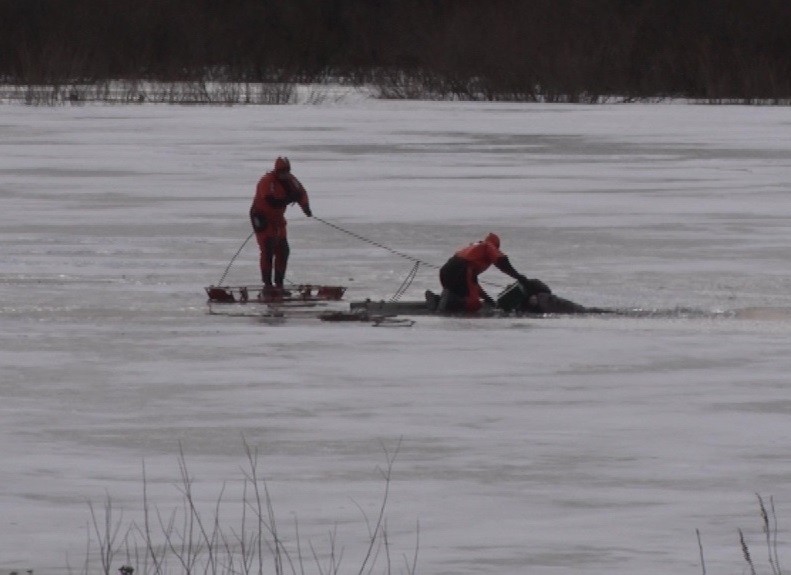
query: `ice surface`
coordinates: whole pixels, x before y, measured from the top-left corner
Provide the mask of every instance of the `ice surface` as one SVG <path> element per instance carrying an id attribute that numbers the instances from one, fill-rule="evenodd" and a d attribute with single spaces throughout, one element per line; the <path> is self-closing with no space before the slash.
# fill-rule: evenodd
<path id="1" fill-rule="evenodd" d="M 760 566 L 765 561 L 755 493 L 775 497 L 783 550 L 791 520 L 791 355 L 791 109 L 676 105 L 611 105 L 595 106 L 359 101 L 332 105 L 267 107 L 92 106 L 52 108 L 0 107 L 0 370 L 0 569 L 56 573 L 82 569 L 91 501 L 100 509 L 107 494 L 129 522 L 139 517 L 144 459 L 151 497 L 164 511 L 179 504 L 177 455 L 181 443 L 202 501 L 211 507 L 227 481 L 229 505 L 238 502 L 244 438 L 261 452 L 261 465 L 285 530 L 297 517 L 304 537 L 322 541 L 336 524 L 346 571 L 354 571 L 365 548 L 366 530 L 359 507 L 374 515 L 383 487 L 378 467 L 401 440 L 393 474 L 387 522 L 398 570 L 414 549 L 416 522 L 420 523 L 418 572 L 428 574 L 634 574 L 701 573 L 695 528 L 700 530 L 709 573 L 743 572 L 737 529 L 743 527 Z M 310 191 L 314 214 L 375 242 L 439 266 L 459 246 L 496 230 L 516 269 L 547 282 L 558 294 L 587 305 L 694 311 L 645 318 L 421 319 L 408 330 L 289 319 L 278 324 L 207 315 L 203 287 L 215 283 L 250 231 L 246 215 L 256 181 L 280 153 L 290 157 L 295 173 Z M 389 298 L 408 274 L 412 262 L 305 217 L 293 207 L 290 213 L 291 281 L 349 285 L 346 299 Z M 228 283 L 256 282 L 256 247 L 249 241 L 231 268 Z M 438 286 L 435 269 L 422 267 L 406 299 Z M 504 286 L 509 280 L 492 270 L 482 279 Z"/>

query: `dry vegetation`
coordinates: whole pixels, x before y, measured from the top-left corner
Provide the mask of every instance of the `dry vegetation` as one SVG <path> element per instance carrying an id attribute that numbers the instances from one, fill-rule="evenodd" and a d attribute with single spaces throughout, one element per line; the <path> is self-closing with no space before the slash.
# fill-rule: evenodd
<path id="1" fill-rule="evenodd" d="M 101 509 L 89 503 L 91 517 L 82 574 L 165 575 L 170 573 L 212 575 L 305 575 L 310 572 L 319 575 L 335 575 L 340 572 L 351 572 L 360 575 L 377 573 L 414 575 L 416 570 L 418 542 L 411 554 L 395 558 L 387 531 L 386 516 L 393 465 L 398 453 L 398 444 L 393 452 L 385 449 L 386 463 L 381 472 L 383 491 L 379 507 L 371 517 L 360 507 L 360 512 L 368 533 L 361 557 L 344 558 L 344 548 L 335 529 L 328 534 L 326 545 L 318 546 L 315 542 L 302 540 L 298 522 L 285 527 L 279 523 L 267 481 L 260 471 L 258 451 L 245 442 L 246 464 L 243 470 L 242 492 L 235 500 L 223 490 L 207 510 L 195 492 L 194 481 L 182 450 L 178 459 L 180 478 L 175 486 L 180 494 L 180 504 L 165 510 L 150 501 L 144 466 L 142 505 L 138 521 L 126 522 L 108 494 Z M 229 518 L 227 505 L 239 510 L 235 517 Z"/>
<path id="2" fill-rule="evenodd" d="M 289 101 L 289 89 L 296 83 L 339 81 L 377 86 L 382 97 L 582 102 L 668 98 L 691 98 L 716 103 L 789 103 L 791 96 L 791 3 L 786 0 L 604 0 L 371 0 L 136 0 L 73 0 L 68 2 L 0 0 L 0 85 L 50 88 L 53 100 L 110 99 L 110 81 L 124 81 L 126 101 L 280 103 Z M 160 87 L 141 91 L 147 81 Z"/>

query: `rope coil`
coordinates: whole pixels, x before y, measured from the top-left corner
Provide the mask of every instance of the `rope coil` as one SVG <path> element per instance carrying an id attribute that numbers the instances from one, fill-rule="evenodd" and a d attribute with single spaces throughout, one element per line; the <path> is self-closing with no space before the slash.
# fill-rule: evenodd
<path id="1" fill-rule="evenodd" d="M 415 262 L 413 266 L 405 279 L 394 295 L 390 298 L 390 302 L 397 302 L 410 286 L 417 274 L 418 270 L 420 266 L 420 262 Z"/>

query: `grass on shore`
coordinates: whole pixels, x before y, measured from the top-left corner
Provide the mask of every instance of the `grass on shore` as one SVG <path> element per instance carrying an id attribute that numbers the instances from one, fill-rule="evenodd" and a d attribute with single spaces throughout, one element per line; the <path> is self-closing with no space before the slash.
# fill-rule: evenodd
<path id="1" fill-rule="evenodd" d="M 258 451 L 244 441 L 246 460 L 243 472 L 241 515 L 232 526 L 220 520 L 224 502 L 224 492 L 218 496 L 211 515 L 200 511 L 193 488 L 193 482 L 183 450 L 179 449 L 178 463 L 180 475 L 177 488 L 181 495 L 181 505 L 167 513 L 150 503 L 144 463 L 143 473 L 142 521 L 125 524 L 122 514 L 119 518 L 109 494 L 100 509 L 89 501 L 90 519 L 84 562 L 79 575 L 103 574 L 138 575 L 246 575 L 270 573 L 274 575 L 336 575 L 341 572 L 344 555 L 335 528 L 330 531 L 326 548 L 319 549 L 311 542 L 302 542 L 298 521 L 294 520 L 293 535 L 285 536 L 277 519 L 272 497 L 266 480 L 260 472 Z M 380 505 L 372 518 L 358 505 L 368 533 L 363 555 L 347 568 L 342 569 L 359 575 L 404 573 L 415 575 L 419 543 L 419 524 L 416 530 L 416 544 L 412 556 L 403 556 L 403 566 L 395 567 L 386 524 L 386 514 L 393 467 L 401 442 L 391 452 L 384 448 L 386 463 L 380 470 L 384 484 Z M 76 572 L 68 565 L 69 574 Z"/>

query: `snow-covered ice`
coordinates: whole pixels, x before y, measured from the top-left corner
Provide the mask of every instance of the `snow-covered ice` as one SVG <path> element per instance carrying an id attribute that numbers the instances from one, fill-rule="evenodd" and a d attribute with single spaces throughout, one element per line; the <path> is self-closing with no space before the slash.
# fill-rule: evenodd
<path id="1" fill-rule="evenodd" d="M 418 572 L 428 574 L 656 574 L 701 572 L 696 528 L 700 530 L 708 572 L 743 573 L 737 530 L 743 528 L 759 565 L 766 565 L 755 493 L 775 497 L 782 560 L 791 525 L 791 109 L 679 105 L 551 105 L 368 101 L 335 104 L 258 107 L 89 106 L 52 108 L 0 107 L 0 463 L 0 570 L 79 571 L 85 559 L 90 500 L 99 508 L 107 494 L 131 522 L 140 508 L 143 460 L 153 501 L 164 510 L 179 504 L 177 459 L 181 444 L 201 498 L 211 506 L 225 483 L 238 485 L 244 460 L 243 439 L 260 450 L 261 466 L 285 531 L 297 517 L 303 537 L 321 541 L 337 524 L 344 569 L 354 571 L 365 548 L 366 530 L 360 507 L 374 515 L 384 487 L 377 469 L 401 441 L 392 477 L 387 523 L 394 554 L 412 555 L 419 521 Z M 496 230 L 516 268 L 551 285 L 558 294 L 588 305 L 694 310 L 642 318 L 595 317 L 502 319 L 420 318 L 412 328 L 390 329 L 302 320 L 270 324 L 254 318 L 207 315 L 203 286 L 215 283 L 250 231 L 246 215 L 256 181 L 279 153 L 289 156 L 318 217 L 401 252 L 439 266 L 457 247 Z M 409 271 L 411 262 L 290 209 L 291 281 L 349 285 L 346 300 L 391 297 Z M 255 283 L 257 251 L 251 240 L 230 269 L 228 283 Z M 405 298 L 413 299 L 438 286 L 435 269 L 422 268 Z M 509 279 L 491 270 L 482 279 L 504 286 Z"/>

